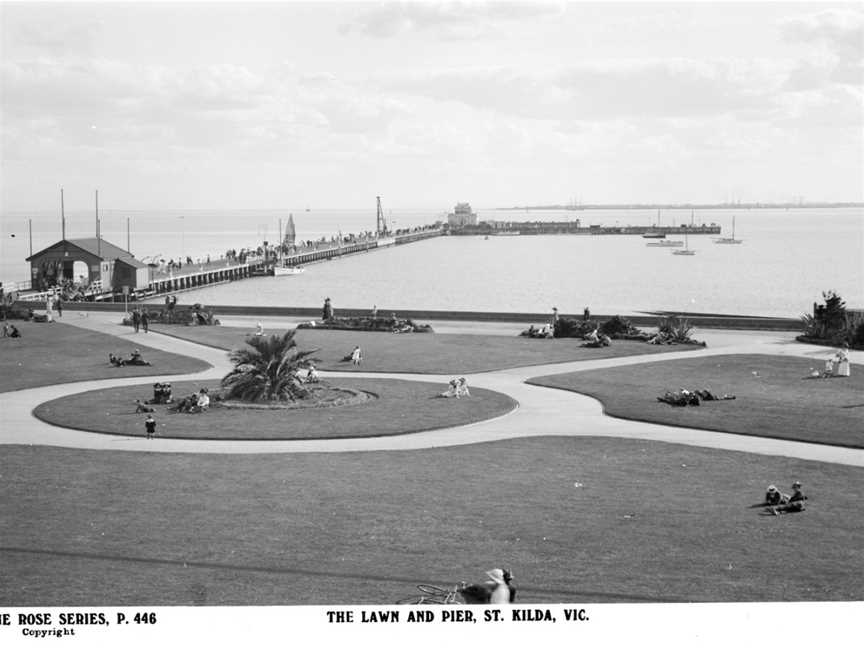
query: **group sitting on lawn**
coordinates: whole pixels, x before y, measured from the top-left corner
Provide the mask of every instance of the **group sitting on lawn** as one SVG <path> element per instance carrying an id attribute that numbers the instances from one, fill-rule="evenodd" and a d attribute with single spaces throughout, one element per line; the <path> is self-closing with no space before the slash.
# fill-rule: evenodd
<path id="1" fill-rule="evenodd" d="M 2 329 L 2 337 L 6 337 L 17 338 L 21 337 L 20 333 L 18 329 L 14 324 L 8 323 L 4 323 Z"/>
<path id="2" fill-rule="evenodd" d="M 546 324 L 539 327 L 532 324 L 527 330 L 522 332 L 522 335 L 532 338 L 554 338 L 554 332 L 550 324 Z"/>
<path id="3" fill-rule="evenodd" d="M 145 402 L 148 404 L 169 404 L 173 402 L 172 395 L 172 387 L 170 383 L 155 383 L 153 386 L 153 398 Z"/>
<path id="4" fill-rule="evenodd" d="M 780 492 L 774 485 L 770 485 L 766 491 L 765 500 L 766 510 L 775 516 L 784 513 L 792 513 L 805 511 L 804 502 L 807 498 L 803 493 L 801 484 L 798 480 L 792 484 L 793 492 L 792 496 Z"/>
<path id="5" fill-rule="evenodd" d="M 210 405 L 210 399 L 207 387 L 203 388 L 197 393 L 193 393 L 188 396 L 181 399 L 170 410 L 177 413 L 201 413 L 207 411 Z"/>
<path id="6" fill-rule="evenodd" d="M 449 381 L 447 391 L 441 393 L 439 397 L 450 398 L 454 397 L 458 399 L 464 396 L 470 396 L 470 393 L 467 382 L 467 378 L 463 377 L 454 378 Z"/>
<path id="7" fill-rule="evenodd" d="M 310 363 L 304 375 L 303 369 L 297 369 L 295 373 L 295 377 L 299 383 L 319 383 L 320 380 L 318 372 L 314 364 Z"/>
<path id="8" fill-rule="evenodd" d="M 595 327 L 595 329 L 584 336 L 583 338 L 586 342 L 581 346 L 592 348 L 606 347 L 611 345 L 611 338 L 607 335 L 599 332 L 599 328 Z"/>
<path id="9" fill-rule="evenodd" d="M 826 360 L 824 370 L 820 373 L 818 370 L 811 368 L 809 376 L 812 378 L 850 377 L 849 347 L 848 343 L 844 343 L 834 356 Z"/>
<path id="10" fill-rule="evenodd" d="M 135 349 L 131 354 L 129 359 L 124 359 L 119 356 L 109 352 L 109 360 L 110 364 L 116 367 L 122 367 L 127 365 L 144 366 L 151 366 L 150 362 L 144 360 L 139 350 Z"/>
<path id="11" fill-rule="evenodd" d="M 657 398 L 658 402 L 663 402 L 675 406 L 685 406 L 690 405 L 699 406 L 704 401 L 735 400 L 737 396 L 728 394 L 717 395 L 706 389 L 688 390 L 683 388 L 676 392 L 668 391 L 662 396 Z"/>

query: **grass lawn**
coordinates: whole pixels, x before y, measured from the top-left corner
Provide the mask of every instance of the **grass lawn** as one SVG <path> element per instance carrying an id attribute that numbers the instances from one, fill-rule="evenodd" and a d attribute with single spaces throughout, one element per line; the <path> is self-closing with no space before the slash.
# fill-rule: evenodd
<path id="1" fill-rule="evenodd" d="M 760 355 L 733 355 L 674 360 L 634 366 L 586 371 L 530 379 L 531 383 L 574 391 L 589 395 L 601 401 L 607 414 L 623 418 L 726 432 L 862 448 L 864 444 L 864 373 L 853 370 L 851 378 L 805 379 L 814 363 L 813 359 Z M 674 407 L 655 400 L 667 390 L 707 388 L 717 394 L 736 394 L 737 400 L 706 402 L 698 407 Z"/>
<path id="2" fill-rule="evenodd" d="M 156 405 L 157 435 L 176 438 L 241 439 L 296 439 L 382 436 L 408 433 L 470 423 L 505 414 L 518 406 L 515 400 L 498 392 L 472 388 L 470 398 L 448 399 L 435 397 L 448 387 L 442 384 L 384 379 L 327 380 L 333 386 L 345 386 L 372 393 L 378 397 L 357 404 L 323 409 L 249 410 L 215 407 L 205 414 L 170 414 L 165 405 Z M 153 395 L 150 385 L 97 390 L 58 399 L 39 405 L 34 412 L 37 417 L 50 423 L 80 429 L 113 434 L 145 436 L 144 424 L 145 414 L 135 414 L 134 399 L 146 400 Z M 174 397 L 182 397 L 205 386 L 215 390 L 219 381 L 172 383 Z"/>
<path id="3" fill-rule="evenodd" d="M 169 374 L 181 374 L 202 371 L 210 367 L 207 362 L 150 348 L 137 342 L 133 343 L 108 335 L 57 322 L 51 323 L 33 323 L 15 320 L 14 324 L 21 330 L 22 338 L 0 338 L 0 391 L 9 391 L 77 381 L 111 378 Z M 127 359 L 135 347 L 141 349 L 143 357 L 153 366 L 138 366 L 114 367 L 107 362 L 109 351 Z"/>
<path id="4" fill-rule="evenodd" d="M 485 570 L 498 566 L 513 568 L 521 603 L 586 602 L 861 600 L 864 596 L 864 470 L 839 465 L 640 441 L 591 438 L 534 438 L 424 451 L 281 455 L 178 455 L 9 446 L 0 455 L 3 495 L 0 499 L 0 606 L 385 604 L 414 593 L 416 583 L 443 584 L 483 579 Z M 749 506 L 760 501 L 769 482 L 787 487 L 800 478 L 810 499 L 804 513 L 773 517 Z"/>
<path id="5" fill-rule="evenodd" d="M 520 337 L 486 336 L 467 334 L 402 334 L 298 329 L 295 339 L 301 349 L 319 348 L 320 369 L 345 371 L 430 373 L 457 375 L 541 364 L 658 353 L 702 348 L 691 346 L 658 346 L 632 341 L 616 341 L 608 348 L 583 348 L 581 339 L 532 339 Z M 203 344 L 228 350 L 242 346 L 251 330 L 233 327 L 211 326 L 190 327 L 158 325 L 151 329 Z M 363 363 L 358 368 L 342 360 L 358 344 L 363 352 Z M 267 334 L 281 333 L 285 330 L 267 329 Z"/>

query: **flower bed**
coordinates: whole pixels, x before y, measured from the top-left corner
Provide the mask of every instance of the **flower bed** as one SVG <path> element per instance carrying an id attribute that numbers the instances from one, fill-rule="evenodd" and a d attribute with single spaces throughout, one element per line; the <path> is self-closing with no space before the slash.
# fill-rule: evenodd
<path id="1" fill-rule="evenodd" d="M 403 333 L 427 333 L 434 332 L 430 325 L 418 324 L 411 319 L 387 318 L 336 317 L 325 320 L 317 320 L 298 324 L 296 328 L 305 329 L 343 330 Z"/>

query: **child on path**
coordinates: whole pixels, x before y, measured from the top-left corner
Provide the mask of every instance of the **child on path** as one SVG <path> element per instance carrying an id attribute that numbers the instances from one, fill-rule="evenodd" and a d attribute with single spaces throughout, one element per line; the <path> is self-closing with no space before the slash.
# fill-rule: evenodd
<path id="1" fill-rule="evenodd" d="M 356 365 L 360 365 L 362 360 L 362 355 L 361 350 L 359 346 L 355 346 L 351 354 L 351 360 L 352 364 Z"/>
<path id="2" fill-rule="evenodd" d="M 146 437 L 148 440 L 152 438 L 155 433 L 156 423 L 155 419 L 149 413 L 145 421 Z"/>

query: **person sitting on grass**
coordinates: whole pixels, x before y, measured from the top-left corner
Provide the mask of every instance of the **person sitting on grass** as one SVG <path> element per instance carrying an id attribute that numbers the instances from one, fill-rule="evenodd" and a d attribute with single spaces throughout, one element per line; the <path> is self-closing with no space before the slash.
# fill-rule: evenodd
<path id="1" fill-rule="evenodd" d="M 126 360 L 124 360 L 118 356 L 112 353 L 109 353 L 109 360 L 110 364 L 116 367 L 122 367 L 126 365 Z"/>
<path id="2" fill-rule="evenodd" d="M 154 408 L 141 402 L 139 398 L 135 400 L 136 408 L 135 413 L 150 413 L 154 412 Z"/>
<path id="3" fill-rule="evenodd" d="M 209 409 L 210 401 L 209 393 L 207 387 L 201 389 L 197 397 L 197 404 L 194 412 L 205 412 Z"/>
<path id="4" fill-rule="evenodd" d="M 586 342 L 593 343 L 599 343 L 600 340 L 599 335 L 599 328 L 595 326 L 595 329 L 584 336 L 583 338 Z"/>
<path id="5" fill-rule="evenodd" d="M 788 498 L 781 493 L 774 485 L 769 485 L 765 495 L 765 505 L 771 507 L 785 503 Z"/>
<path id="6" fill-rule="evenodd" d="M 150 362 L 144 360 L 141 354 L 139 349 L 134 349 L 129 360 L 128 359 L 127 364 L 139 366 L 151 366 Z"/>
<path id="7" fill-rule="evenodd" d="M 467 380 L 464 376 L 457 378 L 456 394 L 457 398 L 462 396 L 466 396 L 470 397 L 470 392 L 468 387 Z"/>
<path id="8" fill-rule="evenodd" d="M 774 515 L 779 515 L 783 513 L 794 513 L 805 511 L 804 502 L 808 497 L 803 494 L 801 482 L 795 481 L 792 486 L 793 490 L 793 494 L 789 497 L 787 502 L 769 508 L 768 510 Z"/>
<path id="9" fill-rule="evenodd" d="M 459 382 L 457 378 L 454 378 L 449 381 L 447 391 L 440 393 L 439 396 L 445 398 L 460 397 L 459 390 Z"/>
<path id="10" fill-rule="evenodd" d="M 171 410 L 177 413 L 188 413 L 198 406 L 198 398 L 197 394 L 193 393 L 179 400 Z"/>
<path id="11" fill-rule="evenodd" d="M 310 363 L 307 372 L 305 379 L 305 383 L 319 383 L 319 375 L 317 370 L 314 364 Z"/>
<path id="12" fill-rule="evenodd" d="M 14 324 L 9 324 L 9 331 L 8 336 L 11 338 L 20 338 L 21 336 L 20 332 Z"/>

